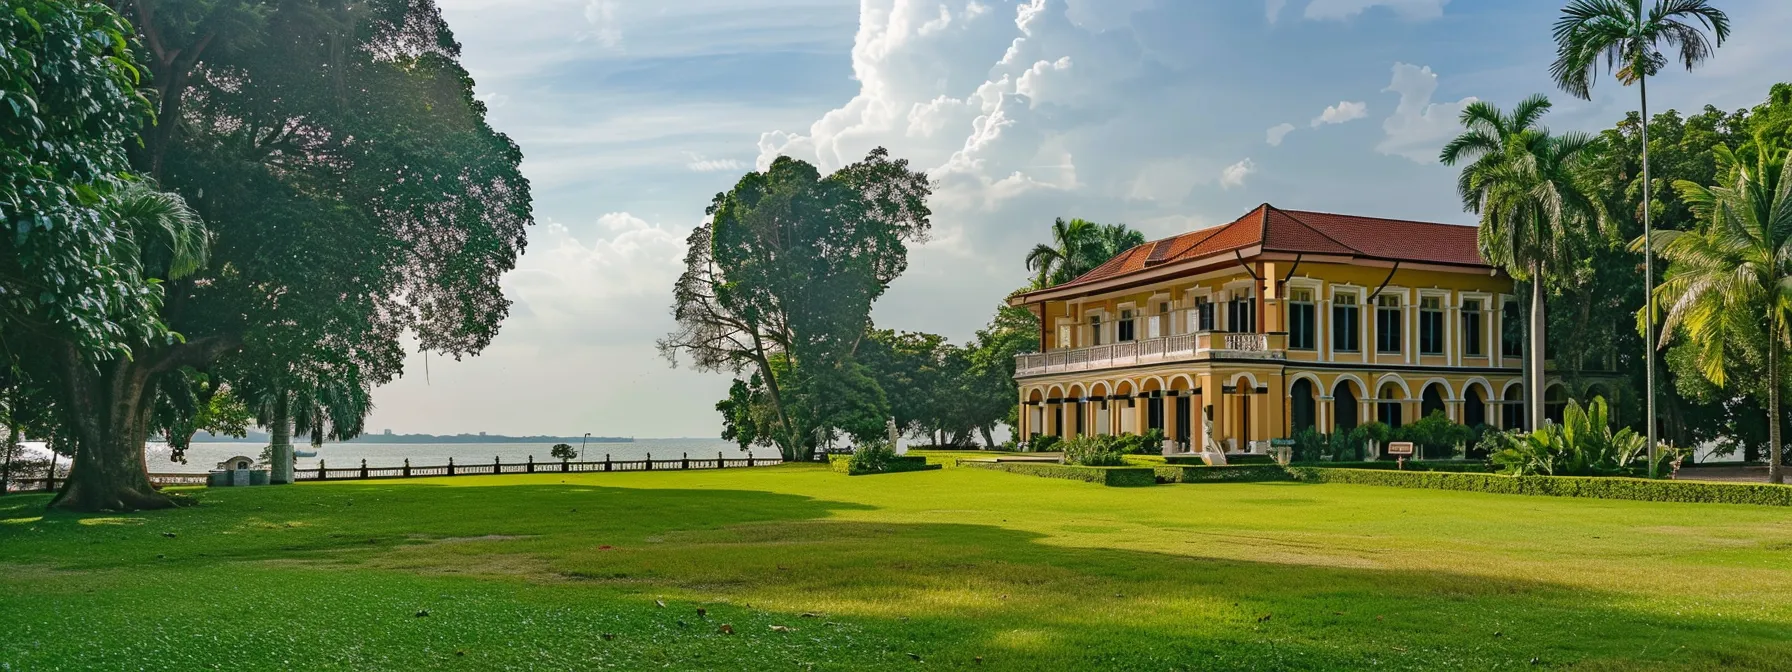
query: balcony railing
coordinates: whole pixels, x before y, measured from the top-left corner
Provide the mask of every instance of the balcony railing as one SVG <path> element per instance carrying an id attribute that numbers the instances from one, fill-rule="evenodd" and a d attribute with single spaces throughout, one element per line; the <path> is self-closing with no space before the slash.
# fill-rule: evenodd
<path id="1" fill-rule="evenodd" d="M 1166 337 L 1020 355 L 1016 355 L 1016 376 L 1026 376 L 1071 371 L 1080 371 L 1163 362 L 1184 361 L 1215 358 L 1245 358 L 1284 359 L 1285 336 L 1281 334 L 1198 332 L 1174 335 Z"/>

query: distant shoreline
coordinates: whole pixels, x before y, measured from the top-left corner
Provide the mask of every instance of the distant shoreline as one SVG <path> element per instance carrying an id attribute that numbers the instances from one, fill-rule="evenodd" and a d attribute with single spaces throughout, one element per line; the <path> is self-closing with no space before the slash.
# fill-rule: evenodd
<path id="1" fill-rule="evenodd" d="M 371 434 L 357 437 L 351 440 L 331 443 L 370 444 L 464 444 L 509 443 L 571 444 L 588 443 L 633 443 L 633 437 L 599 437 L 515 436 L 480 434 L 435 435 L 425 434 Z M 238 443 L 267 444 L 270 439 L 266 433 L 252 431 L 241 437 L 200 432 L 191 440 L 196 443 Z M 304 437 L 293 436 L 294 444 L 307 442 Z"/>

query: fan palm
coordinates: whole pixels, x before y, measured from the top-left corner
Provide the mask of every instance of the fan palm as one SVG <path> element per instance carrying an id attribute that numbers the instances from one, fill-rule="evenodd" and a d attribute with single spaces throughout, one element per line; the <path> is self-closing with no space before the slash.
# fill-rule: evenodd
<path id="1" fill-rule="evenodd" d="M 1782 386 L 1781 357 L 1792 338 L 1792 165 L 1783 149 L 1773 150 L 1759 140 L 1753 166 L 1737 161 L 1734 154 L 1721 144 L 1716 148 L 1720 166 L 1730 166 L 1730 186 L 1704 186 L 1682 180 L 1675 184 L 1682 198 L 1703 221 L 1695 231 L 1655 231 L 1633 243 L 1633 248 L 1645 246 L 1651 237 L 1669 263 L 1662 285 L 1654 290 L 1651 305 L 1664 309 L 1662 345 L 1679 329 L 1694 347 L 1701 372 L 1714 384 L 1726 383 L 1727 356 L 1735 354 L 1738 344 L 1760 344 L 1765 353 L 1769 438 L 1769 480 L 1783 483 L 1779 399 Z M 1648 328 L 1648 313 L 1639 316 L 1640 327 Z"/>
<path id="2" fill-rule="evenodd" d="M 1647 78 L 1657 73 L 1670 62 L 1657 46 L 1663 43 L 1677 51 L 1677 58 L 1688 70 L 1712 56 L 1729 34 L 1728 16 L 1705 0 L 1658 0 L 1645 12 L 1642 0 L 1574 0 L 1565 8 L 1553 31 L 1559 54 L 1550 69 L 1553 80 L 1565 91 L 1583 99 L 1590 99 L 1591 87 L 1602 65 L 1623 83 L 1639 85 L 1643 184 L 1642 197 L 1643 231 L 1651 231 L 1648 138 Z M 1656 446 L 1654 361 L 1653 351 L 1645 353 L 1648 443 L 1652 473 L 1656 462 L 1654 453 Z M 1644 236 L 1645 289 L 1653 289 L 1653 251 L 1649 236 Z M 1653 301 L 1646 304 L 1645 341 L 1652 341 L 1654 328 Z M 1707 38 L 1706 29 L 1713 33 L 1714 40 Z"/>
<path id="3" fill-rule="evenodd" d="M 1104 225 L 1080 219 L 1065 220 L 1057 217 L 1052 227 L 1052 242 L 1037 244 L 1025 257 L 1026 267 L 1035 273 L 1034 288 L 1045 288 L 1068 282 L 1090 271 L 1118 254 L 1145 242 L 1143 234 L 1122 224 Z"/>
<path id="4" fill-rule="evenodd" d="M 1578 132 L 1555 137 L 1537 123 L 1552 105 L 1544 96 L 1534 95 L 1520 102 L 1509 114 L 1482 100 L 1468 105 L 1460 119 L 1466 131 L 1443 147 L 1440 158 L 1447 166 L 1466 162 L 1457 183 L 1465 210 L 1481 215 L 1478 240 L 1481 256 L 1516 279 L 1528 281 L 1531 285 L 1527 385 L 1531 427 L 1543 425 L 1543 370 L 1545 329 L 1544 282 L 1572 264 L 1588 229 L 1602 223 L 1592 200 L 1572 174 L 1594 140 Z"/>

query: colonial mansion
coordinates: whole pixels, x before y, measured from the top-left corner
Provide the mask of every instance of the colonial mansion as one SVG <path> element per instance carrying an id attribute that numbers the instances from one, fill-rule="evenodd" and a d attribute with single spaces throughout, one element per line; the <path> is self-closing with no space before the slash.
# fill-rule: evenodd
<path id="1" fill-rule="evenodd" d="M 1015 365 L 1021 404 L 1019 436 L 1140 433 L 1159 428 L 1176 450 L 1263 451 L 1272 439 L 1285 438 L 1308 426 L 1328 434 L 1373 419 L 1396 427 L 1441 410 L 1458 423 L 1514 428 L 1524 424 L 1523 321 L 1511 279 L 1479 257 L 1475 227 L 1279 209 L 1266 203 L 1229 224 L 1181 234 L 1131 248 L 1069 283 L 1011 296 L 1009 304 L 1026 307 L 1040 319 L 1042 352 L 1020 355 Z M 1566 396 L 1553 369 L 1545 388 L 1557 404 Z"/>

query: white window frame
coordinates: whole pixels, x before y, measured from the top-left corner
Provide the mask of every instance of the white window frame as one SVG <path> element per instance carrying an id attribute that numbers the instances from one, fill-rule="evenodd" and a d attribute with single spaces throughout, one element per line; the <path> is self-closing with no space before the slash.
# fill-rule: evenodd
<path id="1" fill-rule="evenodd" d="M 1348 295 L 1354 298 L 1358 311 L 1357 332 L 1358 349 L 1350 353 L 1359 356 L 1365 356 L 1365 343 L 1370 347 L 1374 346 L 1366 336 L 1367 323 L 1362 313 L 1365 312 L 1367 287 L 1345 283 L 1343 284 L 1332 284 L 1325 296 L 1326 318 L 1329 322 L 1332 307 L 1339 295 Z M 1325 356 L 1329 359 L 1336 355 L 1329 330 L 1324 345 Z"/>
<path id="2" fill-rule="evenodd" d="M 1422 313 L 1424 299 L 1438 299 L 1438 310 L 1443 313 L 1442 353 L 1437 354 L 1420 353 L 1424 356 L 1444 356 L 1454 365 L 1454 359 L 1451 355 L 1454 332 L 1451 316 L 1457 311 L 1453 310 L 1451 289 L 1417 289 L 1417 297 L 1413 310 L 1412 318 L 1414 325 L 1415 339 L 1420 331 L 1419 318 Z M 1415 340 L 1414 347 L 1415 351 L 1421 351 L 1420 344 Z"/>

